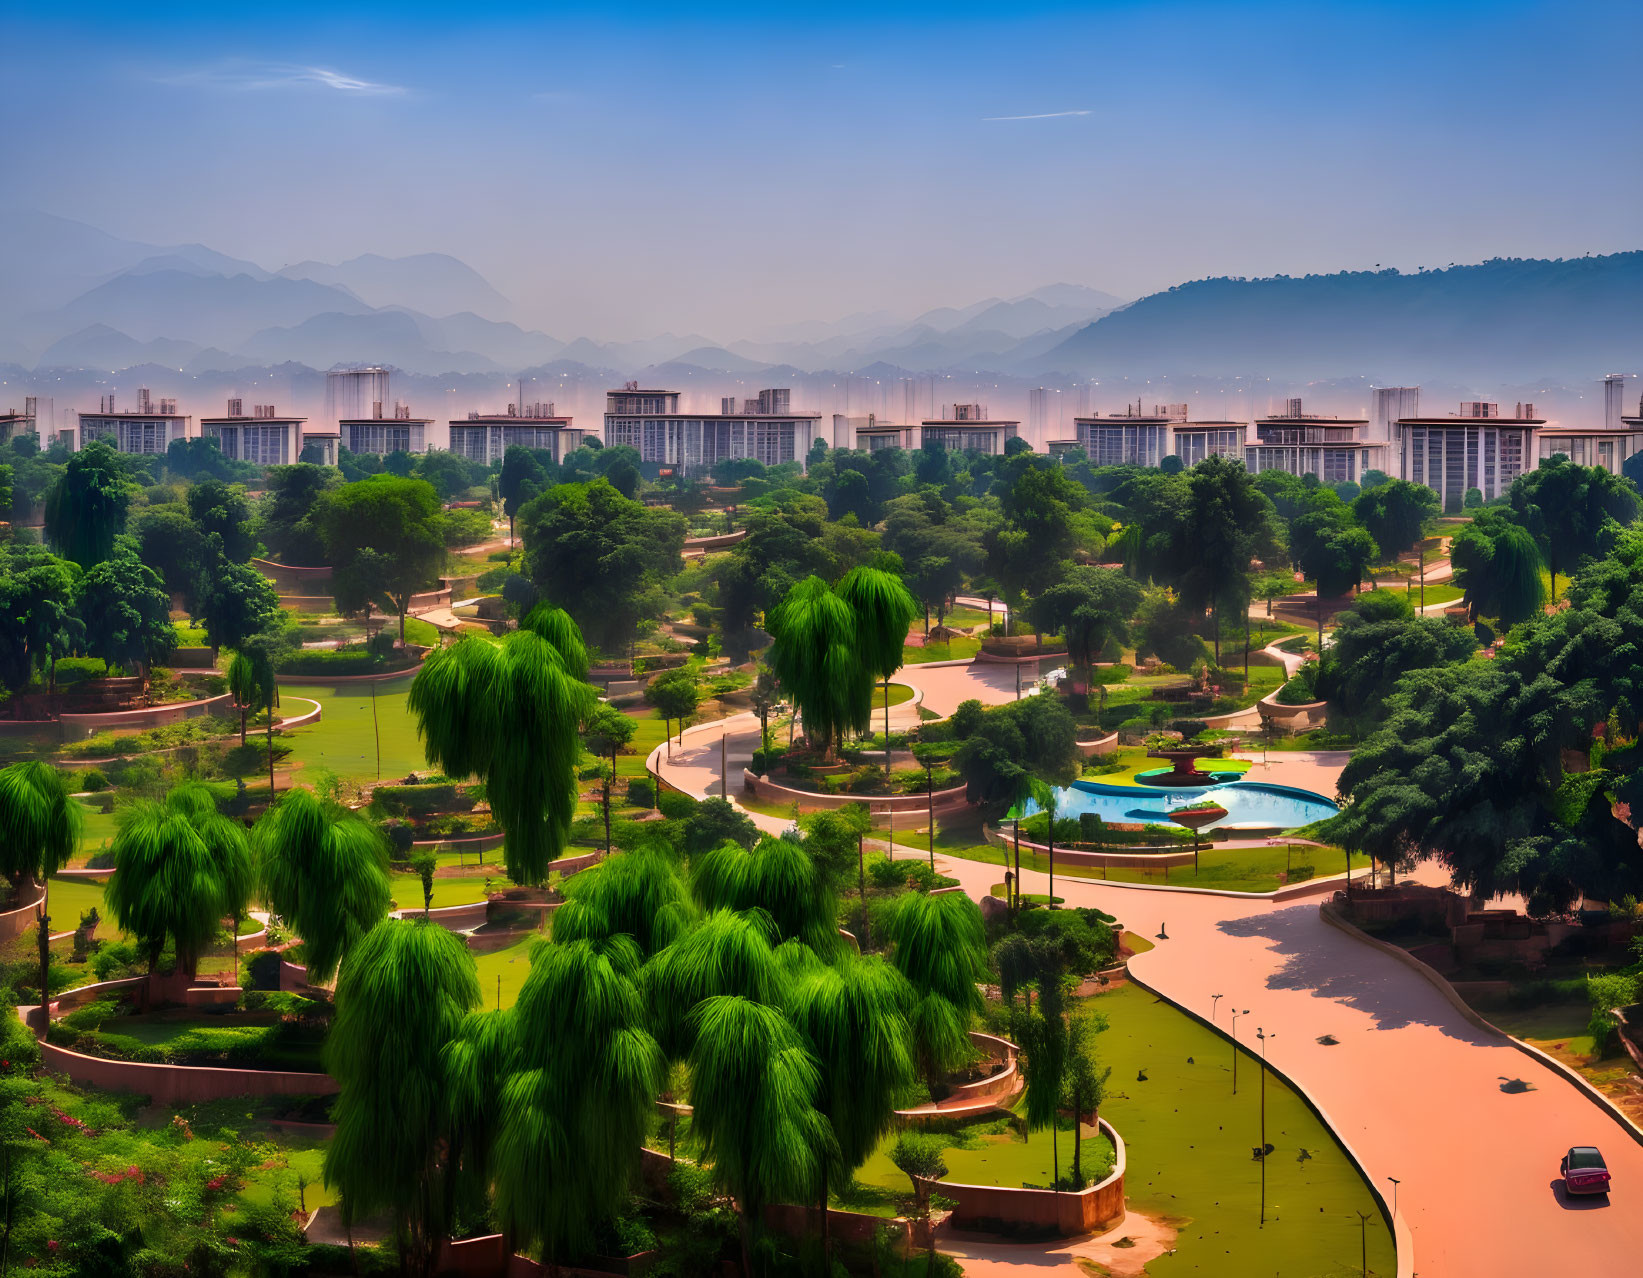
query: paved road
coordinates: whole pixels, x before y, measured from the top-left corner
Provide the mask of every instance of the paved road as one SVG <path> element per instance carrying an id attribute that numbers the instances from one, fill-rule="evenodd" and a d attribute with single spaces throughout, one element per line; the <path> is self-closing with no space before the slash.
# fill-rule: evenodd
<path id="1" fill-rule="evenodd" d="M 1222 1023 L 1230 1006 L 1251 1011 L 1239 1024 L 1240 1038 L 1251 1040 L 1257 1026 L 1269 1032 L 1268 1057 L 1312 1099 L 1381 1189 L 1389 1194 L 1388 1176 L 1400 1178 L 1398 1207 L 1413 1239 L 1412 1271 L 1441 1278 L 1492 1278 L 1511 1273 L 1625 1274 L 1643 1269 L 1643 1214 L 1633 1206 L 1643 1194 L 1643 1149 L 1561 1074 L 1470 1024 L 1420 974 L 1323 921 L 1315 899 L 1275 905 L 1267 900 L 1118 886 L 1061 877 L 1056 890 L 1073 905 L 1098 905 L 1148 937 L 1166 929 L 1170 938 L 1130 962 L 1137 978 L 1207 1019 L 1217 993 Z M 1557 1161 L 1569 1144 L 1596 1143 L 1604 1150 L 1618 1187 L 1613 1203 L 1565 1200 L 1557 1179 Z M 938 855 L 938 866 L 978 898 L 997 880 L 997 867 Z M 1045 891 L 1046 876 L 1027 872 L 1025 890 Z M 1529 1091 L 1502 1090 L 1510 1080 L 1521 1080 Z M 1334 1047 L 1316 1041 L 1327 1033 L 1339 1041 Z"/>

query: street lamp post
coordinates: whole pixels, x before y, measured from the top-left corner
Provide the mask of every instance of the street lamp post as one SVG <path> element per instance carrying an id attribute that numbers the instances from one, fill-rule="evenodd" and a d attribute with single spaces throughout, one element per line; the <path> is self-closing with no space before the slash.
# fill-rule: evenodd
<path id="1" fill-rule="evenodd" d="M 1266 1167 L 1267 1147 L 1265 1119 L 1266 1115 L 1265 1096 L 1266 1062 L 1266 1042 L 1277 1035 L 1267 1035 L 1262 1028 L 1258 1026 L 1257 1037 L 1261 1042 L 1262 1054 L 1261 1093 L 1260 1099 L 1261 1189 L 1260 1224 L 1264 1227 L 1265 1196 L 1266 1190 Z"/>
<path id="2" fill-rule="evenodd" d="M 1360 1272 L 1367 1277 L 1369 1272 L 1367 1268 L 1367 1222 L 1369 1214 L 1357 1211 L 1360 1218 L 1361 1240 L 1361 1259 Z"/>
<path id="3" fill-rule="evenodd" d="M 1233 1009 L 1231 1013 L 1232 1019 L 1232 1032 L 1231 1036 L 1232 1046 L 1233 1088 L 1233 1096 L 1237 1091 L 1237 1078 L 1238 1056 L 1236 1033 L 1236 1023 L 1239 1016 L 1248 1014 L 1250 1009 Z"/>
<path id="4" fill-rule="evenodd" d="M 1211 995 L 1212 1003 L 1212 1024 L 1214 1023 L 1217 1009 L 1218 1001 L 1225 995 L 1217 993 Z"/>
<path id="5" fill-rule="evenodd" d="M 1392 1209 L 1392 1214 L 1395 1219 L 1398 1208 L 1398 1187 L 1401 1183 L 1400 1179 L 1389 1176 L 1385 1178 L 1393 1185 L 1394 1195 Z"/>

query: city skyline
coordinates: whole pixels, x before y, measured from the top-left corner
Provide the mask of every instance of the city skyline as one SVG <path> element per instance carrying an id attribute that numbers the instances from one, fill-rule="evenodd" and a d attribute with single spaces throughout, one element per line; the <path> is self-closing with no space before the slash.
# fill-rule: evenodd
<path id="1" fill-rule="evenodd" d="M 1643 20 L 1621 4 L 1368 4 L 1317 10 L 1277 2 L 1231 12 L 1213 5 L 1036 5 L 1002 20 L 976 7 L 880 11 L 848 6 L 802 18 L 731 5 L 687 15 L 664 6 L 558 7 L 548 15 L 495 6 L 456 18 L 435 6 L 338 14 L 299 4 L 252 16 L 183 5 L 138 15 L 93 4 L 66 15 L 35 6 L 4 19 L 9 44 L 29 52 L 14 71 L 20 123 L 0 143 L 0 162 L 17 180 L 17 202 L 155 244 L 201 242 L 274 269 L 312 259 L 445 252 L 470 263 L 515 304 L 507 318 L 558 335 L 624 341 L 670 331 L 733 338 L 882 308 L 899 317 L 1065 281 L 1132 298 L 1194 278 L 1440 266 L 1498 256 L 1576 256 L 1635 248 L 1637 105 L 1626 97 L 1626 60 Z"/>

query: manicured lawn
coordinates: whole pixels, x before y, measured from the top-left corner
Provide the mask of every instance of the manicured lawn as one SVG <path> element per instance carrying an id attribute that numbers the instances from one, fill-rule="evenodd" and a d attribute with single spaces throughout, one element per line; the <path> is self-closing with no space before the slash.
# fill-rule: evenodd
<path id="1" fill-rule="evenodd" d="M 1126 1188 L 1132 1208 L 1173 1219 L 1180 1231 L 1175 1251 L 1148 1264 L 1151 1277 L 1358 1274 L 1361 1211 L 1369 1215 L 1369 1270 L 1383 1276 L 1396 1272 L 1391 1236 L 1360 1173 L 1297 1094 L 1271 1074 L 1266 1081 L 1267 1139 L 1276 1148 L 1267 1161 L 1267 1221 L 1260 1227 L 1260 1165 L 1250 1154 L 1260 1143 L 1261 1074 L 1258 1057 L 1241 1056 L 1238 1095 L 1231 1095 L 1231 1045 L 1210 1030 L 1143 989 L 1129 985 L 1086 1002 L 1106 1017 L 1110 1027 L 1093 1040 L 1101 1064 L 1113 1066 L 1102 1116 L 1113 1124 L 1127 1144 Z"/>
<path id="2" fill-rule="evenodd" d="M 78 879 L 62 879 L 54 877 L 49 883 L 48 907 L 53 933 L 71 931 L 77 926 L 82 915 L 95 906 L 102 919 L 94 935 L 99 939 L 107 940 L 116 939 L 119 933 L 110 920 L 104 900 L 104 882 Z"/>
<path id="3" fill-rule="evenodd" d="M 498 1006 L 498 982 L 500 978 L 500 1007 L 507 1008 L 513 1005 L 529 971 L 531 953 L 538 939 L 535 935 L 526 937 L 510 947 L 488 954 L 477 955 L 475 959 L 482 998 L 482 1008 L 491 1009 Z"/>
<path id="4" fill-rule="evenodd" d="M 283 734 L 292 751 L 288 761 L 297 769 L 297 777 L 309 784 L 315 779 L 302 773 L 325 769 L 355 784 L 377 780 L 377 734 L 373 726 L 371 684 L 319 684 L 281 685 L 281 693 L 318 700 L 324 708 L 320 722 Z M 376 685 L 375 705 L 381 744 L 381 778 L 387 782 L 428 767 L 414 717 L 406 709 L 406 697 L 413 675 L 382 681 Z"/>
<path id="5" fill-rule="evenodd" d="M 920 647 L 910 645 L 903 648 L 903 665 L 915 665 L 934 661 L 963 660 L 972 658 L 980 651 L 981 639 L 974 636 L 959 636 L 947 642 L 933 642 Z"/>
<path id="6" fill-rule="evenodd" d="M 486 876 L 475 875 L 456 877 L 436 877 L 433 881 L 432 908 L 437 909 L 452 906 L 476 903 L 485 899 Z M 423 890 L 420 877 L 415 874 L 391 874 L 390 879 L 391 896 L 401 909 L 420 908 L 423 904 Z M 500 870 L 492 881 L 493 889 L 504 886 L 509 882 Z"/>
<path id="7" fill-rule="evenodd" d="M 1064 1119 L 1054 1142 L 1048 1129 L 1024 1135 L 1004 1114 L 995 1113 L 962 1125 L 957 1132 L 935 1132 L 945 1141 L 953 1141 L 944 1154 L 949 1180 L 961 1184 L 995 1185 L 1012 1188 L 1031 1186 L 1049 1188 L 1053 1179 L 1052 1153 L 1057 1153 L 1061 1175 L 1070 1174 L 1073 1146 L 1071 1118 Z M 860 1185 L 911 1197 L 912 1187 L 908 1177 L 889 1158 L 899 1133 L 893 1132 L 886 1137 L 855 1176 Z M 1082 1164 L 1086 1176 L 1109 1172 L 1114 1155 L 1110 1143 L 1090 1124 L 1083 1125 Z"/>
<path id="8" fill-rule="evenodd" d="M 78 843 L 77 858 L 86 857 L 101 849 L 113 839 L 116 831 L 116 817 L 112 811 L 105 813 L 82 800 L 82 826 Z"/>
<path id="9" fill-rule="evenodd" d="M 911 700 L 913 696 L 913 689 L 906 684 L 890 683 L 888 690 L 888 706 L 895 706 Z M 878 712 L 886 708 L 886 691 L 882 684 L 874 688 L 873 707 Z"/>

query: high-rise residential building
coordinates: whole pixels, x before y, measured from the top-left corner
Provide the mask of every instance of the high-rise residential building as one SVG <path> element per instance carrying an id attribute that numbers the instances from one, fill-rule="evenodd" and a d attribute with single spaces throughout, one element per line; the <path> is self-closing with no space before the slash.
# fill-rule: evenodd
<path id="1" fill-rule="evenodd" d="M 1407 417 L 1395 422 L 1395 446 L 1399 477 L 1434 488 L 1446 510 L 1461 510 L 1467 491 L 1477 488 L 1486 502 L 1504 494 L 1518 475 L 1535 464 L 1534 434 L 1545 420 L 1535 415 L 1533 404 L 1518 403 L 1512 416 L 1502 416 L 1499 404 L 1483 401 L 1463 401 L 1457 414 Z"/>
<path id="2" fill-rule="evenodd" d="M 1373 389 L 1368 437 L 1372 441 L 1390 445 L 1394 437 L 1396 423 L 1400 420 L 1419 416 L 1419 387 L 1385 387 Z"/>
<path id="3" fill-rule="evenodd" d="M 508 405 L 506 414 L 483 414 L 471 411 L 465 419 L 449 421 L 450 451 L 485 465 L 500 461 L 509 447 L 519 446 L 549 452 L 555 462 L 559 462 L 581 445 L 588 432 L 572 425 L 572 416 L 556 414 L 553 402 L 525 402 L 521 382 L 519 400 Z"/>
<path id="4" fill-rule="evenodd" d="M 411 418 L 409 406 L 395 403 L 391 416 L 383 417 L 380 403 L 373 403 L 374 416 L 360 419 L 344 419 L 338 423 L 341 444 L 352 453 L 384 455 L 398 451 L 421 453 L 427 451 L 426 432 L 433 419 Z"/>
<path id="5" fill-rule="evenodd" d="M 1227 456 L 1239 461 L 1243 455 L 1246 423 L 1222 419 L 1190 421 L 1188 404 L 1154 404 L 1149 413 L 1140 401 L 1127 405 L 1122 413 L 1075 417 L 1076 438 L 1093 466 L 1128 465 L 1157 467 L 1165 456 L 1175 455 L 1188 467 L 1214 455 Z"/>
<path id="6" fill-rule="evenodd" d="M 1245 467 L 1253 473 L 1276 469 L 1298 475 L 1314 474 L 1325 484 L 1360 482 L 1366 470 L 1387 470 L 1388 444 L 1372 438 L 1369 420 L 1307 414 L 1299 397 L 1286 400 L 1284 412 L 1255 420 L 1255 438 L 1244 446 Z"/>
<path id="7" fill-rule="evenodd" d="M 1543 464 L 1554 456 L 1561 455 L 1578 465 L 1595 466 L 1619 475 L 1629 458 L 1643 450 L 1643 404 L 1638 405 L 1639 416 L 1627 416 L 1628 401 L 1638 393 L 1636 379 L 1614 373 L 1605 378 L 1602 425 L 1591 427 L 1549 425 L 1535 432 L 1537 464 Z"/>
<path id="8" fill-rule="evenodd" d="M 864 416 L 850 416 L 843 414 L 833 414 L 833 447 L 871 452 L 889 448 L 912 449 L 914 445 L 918 427 L 894 423 L 871 414 Z"/>
<path id="9" fill-rule="evenodd" d="M 25 396 L 23 410 L 12 409 L 0 414 L 0 445 L 8 444 L 13 438 L 23 434 L 33 434 L 37 436 L 42 447 L 48 447 L 50 441 L 42 436 L 41 420 L 43 415 L 45 433 L 49 435 L 52 425 L 53 402 L 49 399 L 43 400 L 35 396 Z"/>
<path id="10" fill-rule="evenodd" d="M 119 410 L 113 393 L 100 397 L 100 408 L 96 413 L 78 412 L 78 447 L 82 448 L 94 439 L 106 439 L 120 452 L 131 454 L 164 455 L 172 441 L 188 438 L 191 417 L 178 413 L 175 399 L 163 398 L 154 402 L 146 386 L 138 389 L 135 409 L 128 411 Z"/>
<path id="11" fill-rule="evenodd" d="M 305 430 L 306 417 L 279 414 L 274 405 L 252 405 L 250 414 L 246 414 L 243 398 L 228 399 L 224 416 L 202 417 L 200 424 L 202 437 L 216 439 L 224 458 L 262 465 L 288 464 L 300 460 L 305 448 L 311 447 L 318 464 L 335 465 L 339 435 L 321 429 Z"/>
<path id="12" fill-rule="evenodd" d="M 390 405 L 390 371 L 380 366 L 361 366 L 352 368 L 332 370 L 326 374 L 326 425 L 335 430 L 342 421 L 360 421 L 381 419 L 384 406 Z"/>
<path id="13" fill-rule="evenodd" d="M 783 388 L 762 389 L 756 398 L 723 397 L 719 414 L 680 412 L 680 392 L 640 388 L 637 382 L 629 382 L 619 390 L 608 391 L 603 434 L 606 444 L 635 447 L 643 462 L 688 473 L 708 469 L 723 459 L 746 457 L 771 465 L 803 460 L 820 432 L 821 414 L 792 410 L 790 390 Z"/>
<path id="14" fill-rule="evenodd" d="M 950 451 L 971 451 L 1001 456 L 1008 440 L 1019 437 L 1020 421 L 991 418 L 986 405 L 978 403 L 956 403 L 943 406 L 942 417 L 923 421 L 920 428 L 920 446 L 940 447 Z"/>

